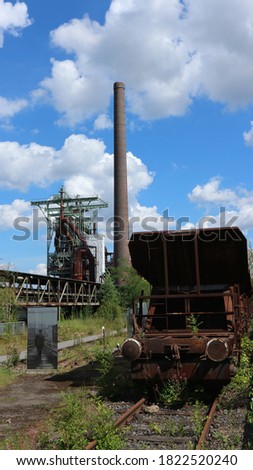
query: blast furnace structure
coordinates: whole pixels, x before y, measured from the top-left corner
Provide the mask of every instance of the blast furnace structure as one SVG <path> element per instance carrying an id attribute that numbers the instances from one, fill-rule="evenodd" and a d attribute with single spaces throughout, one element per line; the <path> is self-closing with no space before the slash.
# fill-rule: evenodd
<path id="1" fill-rule="evenodd" d="M 96 196 L 92 197 L 81 197 L 77 196 L 73 198 L 69 197 L 62 186 L 60 193 L 44 201 L 33 201 L 31 204 L 40 208 L 47 221 L 47 272 L 48 276 L 56 276 L 58 277 L 100 283 L 105 271 L 105 249 L 104 236 L 97 233 L 97 226 L 96 221 L 99 210 L 103 208 L 107 208 L 108 204 Z"/>

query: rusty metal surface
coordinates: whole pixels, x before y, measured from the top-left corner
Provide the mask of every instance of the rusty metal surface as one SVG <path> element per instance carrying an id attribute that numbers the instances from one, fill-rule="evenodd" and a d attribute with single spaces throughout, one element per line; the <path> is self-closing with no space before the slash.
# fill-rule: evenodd
<path id="1" fill-rule="evenodd" d="M 217 395 L 212 404 L 209 411 L 206 421 L 200 436 L 198 440 L 198 442 L 196 446 L 196 450 L 198 450 L 202 449 L 204 442 L 208 435 L 209 430 L 212 423 L 213 418 L 218 404 L 219 402 L 219 396 Z"/>
<path id="2" fill-rule="evenodd" d="M 133 362 L 132 365 L 131 376 L 134 381 L 148 381 L 160 383 L 165 380 L 189 380 L 192 382 L 209 382 L 218 381 L 224 383 L 230 382 L 231 374 L 231 367 L 228 361 L 220 363 L 214 363 L 198 357 L 190 362 L 182 362 L 179 368 L 178 366 L 162 357 L 155 359 L 155 357 L 150 359 L 139 359 Z"/>
<path id="3" fill-rule="evenodd" d="M 233 364 L 238 363 L 241 338 L 248 328 L 251 315 L 249 307 L 249 299 L 252 289 L 248 267 L 247 250 L 247 241 L 238 227 L 228 228 L 202 229 L 186 231 L 152 232 L 134 233 L 129 244 L 133 265 L 141 275 L 152 284 L 152 292 L 150 296 L 142 296 L 133 302 L 133 311 L 134 339 L 141 343 L 142 353 L 132 361 L 132 378 L 136 380 L 144 380 L 159 381 L 173 378 L 200 381 L 216 380 L 226 383 L 234 372 Z M 142 307 L 145 302 L 147 306 L 145 314 Z"/>
<path id="4" fill-rule="evenodd" d="M 240 284 L 241 293 L 250 291 L 251 287 L 247 259 L 247 241 L 238 227 L 226 228 L 201 229 L 185 231 L 142 232 L 133 234 L 129 243 L 129 247 L 133 266 L 153 287 L 153 293 L 174 293 L 186 291 L 204 292 L 209 291 L 222 291 L 234 284 Z"/>

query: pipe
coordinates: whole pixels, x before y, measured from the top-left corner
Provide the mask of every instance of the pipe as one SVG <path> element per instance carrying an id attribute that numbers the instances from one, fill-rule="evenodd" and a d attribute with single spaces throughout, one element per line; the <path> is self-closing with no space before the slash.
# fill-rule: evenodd
<path id="1" fill-rule="evenodd" d="M 125 106 L 125 85 L 121 82 L 115 82 L 114 85 L 114 266 L 116 267 L 121 259 L 129 261 L 129 257 L 128 240 L 129 236 L 128 217 L 128 200 L 127 177 L 126 146 Z"/>

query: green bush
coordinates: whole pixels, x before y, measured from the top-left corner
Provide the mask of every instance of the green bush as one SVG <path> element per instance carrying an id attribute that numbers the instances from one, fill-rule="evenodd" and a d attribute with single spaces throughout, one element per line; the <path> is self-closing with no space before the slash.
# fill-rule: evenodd
<path id="1" fill-rule="evenodd" d="M 120 297 L 119 292 L 111 276 L 107 275 L 105 278 L 104 282 L 101 287 L 100 294 L 100 306 L 97 311 L 96 315 L 108 320 L 114 320 L 119 317 L 123 315 L 123 310 L 120 304 Z"/>
<path id="2" fill-rule="evenodd" d="M 13 289 L 6 287 L 4 288 L 0 288 L 0 322 L 11 322 L 16 320 L 16 306 L 15 293 Z"/>
<path id="3" fill-rule="evenodd" d="M 187 385 L 188 387 L 187 381 L 171 380 L 169 380 L 164 383 L 159 396 L 159 400 L 166 406 L 172 407 L 183 401 L 185 399 L 187 391 Z"/>
<path id="4" fill-rule="evenodd" d="M 116 450 L 122 448 L 123 444 L 118 430 L 114 426 L 113 416 L 111 410 L 105 406 L 99 398 L 87 398 L 82 390 L 77 392 L 65 393 L 62 396 L 62 402 L 60 407 L 53 411 L 49 426 L 49 431 L 42 434 L 39 440 L 39 448 L 43 449 L 76 450 L 83 450 L 91 440 L 97 440 L 97 449 L 110 450 Z"/>
<path id="5" fill-rule="evenodd" d="M 143 278 L 139 275 L 135 269 L 124 260 L 120 260 L 117 268 L 112 268 L 112 276 L 116 283 L 119 283 L 118 289 L 120 296 L 120 300 L 122 307 L 126 308 L 131 306 L 133 300 L 141 295 L 150 295 L 150 284 Z"/>

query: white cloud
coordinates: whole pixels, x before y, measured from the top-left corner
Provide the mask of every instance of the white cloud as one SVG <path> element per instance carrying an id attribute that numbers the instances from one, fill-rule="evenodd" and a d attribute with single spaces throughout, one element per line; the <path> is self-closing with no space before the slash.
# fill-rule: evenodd
<path id="1" fill-rule="evenodd" d="M 251 121 L 250 124 L 251 124 L 251 128 L 250 130 L 246 132 L 246 131 L 243 133 L 243 137 L 246 144 L 246 145 L 251 146 L 253 146 L 253 121 Z"/>
<path id="2" fill-rule="evenodd" d="M 199 206 L 205 207 L 209 212 L 212 207 L 212 213 L 210 212 L 196 224 L 203 223 L 205 218 L 205 226 L 238 226 L 245 231 L 253 229 L 253 191 L 249 191 L 239 187 L 234 190 L 227 188 L 221 188 L 222 179 L 219 177 L 212 177 L 204 186 L 196 185 L 188 196 L 190 201 Z"/>
<path id="3" fill-rule="evenodd" d="M 64 182 L 65 190 L 72 196 L 92 196 L 96 195 L 108 203 L 109 207 L 102 215 L 106 218 L 111 217 L 113 213 L 113 155 L 106 152 L 106 147 L 102 140 L 89 138 L 83 134 L 72 134 L 65 140 L 64 144 L 60 150 L 32 143 L 28 145 L 21 145 L 16 142 L 0 142 L 0 164 L 2 169 L 0 179 L 0 187 L 25 191 L 32 185 L 44 186 L 57 181 Z M 141 205 L 138 200 L 140 191 L 144 190 L 152 183 L 154 175 L 139 158 L 128 151 L 127 156 L 129 198 L 130 216 L 142 217 L 152 215 L 159 216 L 155 207 L 146 207 Z M 6 221 L 9 212 L 10 222 L 17 216 L 7 207 L 2 206 L 2 217 L 3 225 L 10 226 Z"/>
<path id="4" fill-rule="evenodd" d="M 230 189 L 224 188 L 226 189 L 220 189 L 220 185 L 222 180 L 221 178 L 216 176 L 210 179 L 207 183 L 202 186 L 197 184 L 193 189 L 188 195 L 189 200 L 199 205 L 216 204 L 232 204 L 236 202 L 238 197 L 235 192 Z"/>
<path id="5" fill-rule="evenodd" d="M 34 273 L 38 275 L 47 275 L 47 264 L 45 263 L 40 263 L 38 264 L 37 264 L 35 268 L 29 271 L 29 273 L 33 274 Z"/>
<path id="6" fill-rule="evenodd" d="M 111 129 L 113 128 L 113 124 L 111 120 L 108 115 L 104 114 L 100 114 L 97 118 L 94 123 L 94 130 L 98 130 Z"/>
<path id="7" fill-rule="evenodd" d="M 14 4 L 10 2 L 5 2 L 4 0 L 0 0 L 0 47 L 2 47 L 4 42 L 4 34 L 7 32 L 17 37 L 20 33 L 21 29 L 31 25 L 31 21 L 29 17 L 27 6 L 24 2 L 17 2 Z"/>
<path id="8" fill-rule="evenodd" d="M 31 214 L 31 210 L 30 203 L 24 200 L 19 199 L 15 199 L 11 204 L 4 204 L 0 205 L 0 230 L 4 230 L 13 229 L 15 220 L 16 220 L 20 217 L 26 217 Z"/>
<path id="9" fill-rule="evenodd" d="M 0 181 L 0 185 L 2 188 L 13 189 L 24 191 L 32 184 L 43 186 L 52 180 L 53 175 L 51 175 L 52 167 L 55 163 L 56 158 L 56 154 L 55 150 L 49 147 L 44 147 L 34 143 L 27 145 L 21 145 L 17 142 L 0 142 L 0 164 L 1 168 Z"/>
<path id="10" fill-rule="evenodd" d="M 87 195 L 100 193 L 101 197 L 111 191 L 113 180 L 113 155 L 106 152 L 106 148 L 104 142 L 98 139 L 89 138 L 83 134 L 72 134 L 65 140 L 64 144 L 60 150 L 56 150 L 52 147 L 42 146 L 35 143 L 31 143 L 27 145 L 21 145 L 17 142 L 0 142 L 0 164 L 2 169 L 0 179 L 0 185 L 4 188 L 26 190 L 32 185 L 45 186 L 55 181 L 64 180 L 70 192 L 77 194 Z M 128 152 L 127 155 L 128 166 L 129 188 L 130 193 L 136 195 L 141 190 L 147 188 L 152 181 L 154 176 L 147 168 L 141 159 Z"/>
<path id="11" fill-rule="evenodd" d="M 73 125 L 87 118 L 106 113 L 112 92 L 112 81 L 123 80 L 126 84 L 127 90 L 128 110 L 144 119 L 151 119 L 184 114 L 196 96 L 203 95 L 212 100 L 224 103 L 230 110 L 253 102 L 252 76 L 253 72 L 253 51 L 252 47 L 253 27 L 253 4 L 251 0 L 230 0 L 228 9 L 227 0 L 171 0 L 168 8 L 168 0 L 146 0 L 145 2 L 112 0 L 103 24 L 93 21 L 87 16 L 81 19 L 74 19 L 60 26 L 50 33 L 52 44 L 73 56 L 72 60 L 52 61 L 52 74 L 41 82 L 37 95 L 46 93 L 62 117 L 63 122 Z"/>
<path id="12" fill-rule="evenodd" d="M 83 120 L 100 113 L 108 106 L 109 100 L 111 83 L 103 78 L 98 76 L 94 79 L 89 76 L 85 76 L 79 69 L 78 64 L 71 60 L 60 61 L 52 60 L 52 76 L 43 80 L 40 85 L 40 88 L 34 91 L 32 95 L 35 100 L 42 99 L 50 100 L 55 108 L 62 116 L 58 123 L 63 124 L 68 124 L 72 126 Z M 94 76 L 98 74 L 94 70 Z M 93 88 L 97 83 L 97 89 Z"/>
<path id="13" fill-rule="evenodd" d="M 0 95 L 0 119 L 9 118 L 13 117 L 16 114 L 28 106 L 28 102 L 27 101 L 23 99 L 13 100 L 8 100 Z"/>

